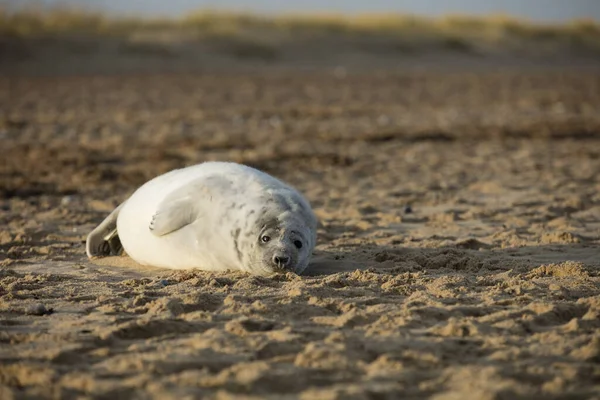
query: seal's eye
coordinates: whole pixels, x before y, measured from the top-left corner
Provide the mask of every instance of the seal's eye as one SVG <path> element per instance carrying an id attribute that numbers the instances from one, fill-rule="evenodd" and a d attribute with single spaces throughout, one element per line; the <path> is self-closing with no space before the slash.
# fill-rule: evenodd
<path id="1" fill-rule="evenodd" d="M 261 237 L 261 241 L 264 243 L 266 243 L 270 241 L 271 240 L 270 236 L 266 235 L 264 235 Z"/>
<path id="2" fill-rule="evenodd" d="M 300 240 L 296 240 L 295 242 L 294 240 L 294 245 L 298 248 L 296 249 L 301 249 L 303 245 L 301 241 Z"/>

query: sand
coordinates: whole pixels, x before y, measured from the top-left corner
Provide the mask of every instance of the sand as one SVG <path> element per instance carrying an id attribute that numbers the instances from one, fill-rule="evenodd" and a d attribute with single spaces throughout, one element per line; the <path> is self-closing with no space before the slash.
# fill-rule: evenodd
<path id="1" fill-rule="evenodd" d="M 0 224 L 0 398 L 213 399 L 245 398 L 298 399 L 600 399 L 600 74 L 597 68 L 548 69 L 544 68 L 356 72 L 325 68 L 313 71 L 202 72 L 185 74 L 22 76 L 2 79 Z M 84 254 L 85 235 L 140 184 L 162 172 L 208 160 L 231 160 L 255 166 L 295 185 L 312 203 L 320 220 L 319 243 L 307 275 L 286 274 L 265 278 L 240 274 L 143 268 L 124 256 L 91 261 Z"/>

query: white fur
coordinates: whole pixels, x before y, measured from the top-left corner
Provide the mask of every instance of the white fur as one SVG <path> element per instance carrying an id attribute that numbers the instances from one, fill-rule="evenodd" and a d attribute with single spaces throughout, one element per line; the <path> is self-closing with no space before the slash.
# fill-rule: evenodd
<path id="1" fill-rule="evenodd" d="M 128 255 L 141 264 L 177 269 L 197 268 L 213 271 L 236 269 L 252 272 L 249 267 L 241 263 L 231 245 L 232 226 L 247 223 L 247 206 L 243 212 L 238 207 L 231 207 L 232 203 L 248 205 L 257 210 L 265 207 L 265 194 L 271 192 L 286 193 L 297 202 L 301 202 L 309 211 L 311 207 L 306 200 L 292 188 L 267 174 L 241 164 L 218 162 L 209 162 L 186 168 L 172 171 L 151 180 L 139 188 L 123 205 L 117 217 L 117 231 L 122 244 Z M 154 217 L 159 225 L 158 230 L 168 227 L 173 218 L 193 221 L 166 234 L 159 235 L 150 229 Z M 311 241 L 310 250 L 314 247 L 316 223 L 314 215 L 310 212 Z M 170 207 L 178 202 L 182 204 L 173 212 Z"/>

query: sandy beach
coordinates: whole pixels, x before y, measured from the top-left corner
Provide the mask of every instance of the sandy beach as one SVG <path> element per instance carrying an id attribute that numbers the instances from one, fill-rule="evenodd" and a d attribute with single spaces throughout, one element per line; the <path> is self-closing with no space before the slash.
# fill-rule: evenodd
<path id="1" fill-rule="evenodd" d="M 329 66 L 307 69 L 274 66 L 186 71 L 40 73 L 40 65 L 30 61 L 28 72 L 1 76 L 0 249 L 0 399 L 238 399 L 600 399 L 600 63 L 553 68 L 544 63 L 496 65 L 466 56 L 467 63 L 409 69 L 403 62 L 376 69 Z M 125 256 L 89 261 L 85 255 L 84 238 L 107 214 L 145 181 L 169 170 L 210 160 L 230 160 L 254 166 L 294 185 L 309 199 L 320 221 L 317 249 L 305 276 L 288 273 L 266 278 L 231 272 L 175 271 L 140 266 Z"/>

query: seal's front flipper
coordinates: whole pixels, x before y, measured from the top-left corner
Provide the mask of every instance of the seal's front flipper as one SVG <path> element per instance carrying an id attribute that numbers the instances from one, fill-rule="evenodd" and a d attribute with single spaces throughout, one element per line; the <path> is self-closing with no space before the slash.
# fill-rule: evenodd
<path id="1" fill-rule="evenodd" d="M 173 198 L 170 196 L 162 202 L 153 216 L 149 226 L 150 231 L 156 236 L 163 236 L 180 229 L 194 222 L 197 218 L 197 209 L 191 196 L 186 196 L 179 198 Z"/>
<path id="2" fill-rule="evenodd" d="M 220 198 L 226 198 L 229 196 L 238 194 L 232 187 L 232 182 L 229 178 L 216 175 L 215 176 L 201 177 L 174 191 L 164 198 L 158 206 L 150 221 L 149 228 L 153 235 L 160 237 L 180 229 L 199 220 L 208 216 L 206 210 L 210 210 L 212 206 L 213 197 Z"/>
<path id="3" fill-rule="evenodd" d="M 163 236 L 180 229 L 192 223 L 201 218 L 207 215 L 200 210 L 209 209 L 209 204 L 212 200 L 212 196 L 218 191 L 222 191 L 230 184 L 228 180 L 223 184 L 217 185 L 213 181 L 210 187 L 204 184 L 204 179 L 198 179 L 179 189 L 166 196 L 158 206 L 149 224 L 149 228 L 153 235 L 158 237 Z"/>
<path id="4" fill-rule="evenodd" d="M 86 240 L 86 252 L 89 258 L 96 257 L 102 257 L 121 254 L 123 248 L 118 236 L 117 227 L 117 217 L 124 203 L 118 207 L 97 227 L 89 234 Z"/>

